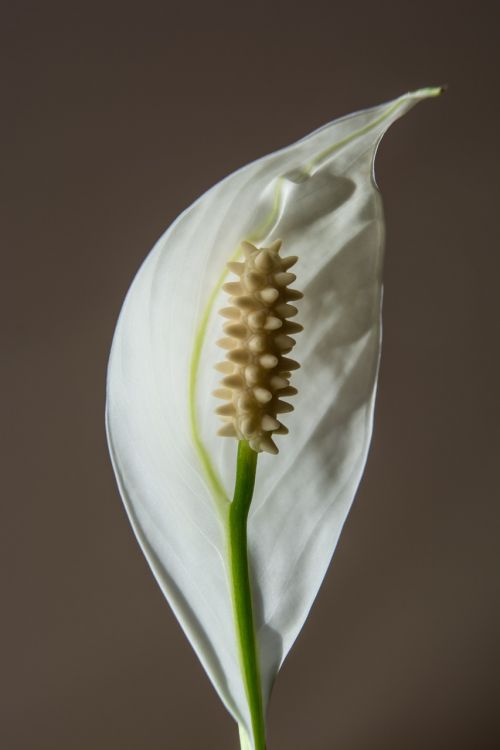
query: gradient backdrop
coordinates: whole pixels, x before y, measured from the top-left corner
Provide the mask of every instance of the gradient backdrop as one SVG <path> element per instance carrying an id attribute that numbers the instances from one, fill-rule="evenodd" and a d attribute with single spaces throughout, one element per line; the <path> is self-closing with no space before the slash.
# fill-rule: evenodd
<path id="1" fill-rule="evenodd" d="M 108 460 L 103 423 L 105 370 L 113 329 L 125 293 L 143 257 L 176 215 L 212 184 L 240 165 L 297 139 L 327 121 L 423 85 L 449 83 L 445 98 L 422 104 L 389 132 L 378 154 L 378 179 L 385 198 L 387 229 L 385 336 L 374 439 L 365 476 L 319 599 L 278 680 L 269 717 L 269 750 L 491 750 L 500 746 L 498 670 L 498 435 L 499 159 L 498 21 L 494 2 L 328 2 L 208 3 L 3 0 L 0 7 L 1 138 L 3 323 L 7 333 L 2 349 L 4 431 L 3 466 L 0 748 L 6 750 L 237 750 L 236 733 L 157 587 L 128 526 Z"/>

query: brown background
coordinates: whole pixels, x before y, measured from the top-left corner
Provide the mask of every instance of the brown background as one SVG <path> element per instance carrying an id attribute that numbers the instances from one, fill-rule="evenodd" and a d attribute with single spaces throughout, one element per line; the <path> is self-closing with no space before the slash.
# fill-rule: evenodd
<path id="1" fill-rule="evenodd" d="M 498 331 L 499 246 L 498 241 L 498 27 L 493 2 L 282 2 L 259 5 L 128 2 L 17 2 L 1 3 L 2 147 L 2 261 L 7 342 L 2 348 L 6 411 L 3 479 L 0 746 L 3 750 L 155 750 L 236 749 L 236 732 L 155 584 L 125 519 L 107 456 L 103 427 L 105 368 L 113 329 L 123 296 L 141 260 L 165 227 L 206 188 L 236 167 L 292 141 L 333 118 L 423 85 L 449 83 L 446 97 L 423 104 L 392 129 L 379 152 L 378 177 L 385 199 L 388 229 L 384 347 L 374 440 L 366 473 L 327 580 L 305 628 L 278 679 L 270 711 L 269 750 L 489 750 L 499 746 L 497 569 Z"/>

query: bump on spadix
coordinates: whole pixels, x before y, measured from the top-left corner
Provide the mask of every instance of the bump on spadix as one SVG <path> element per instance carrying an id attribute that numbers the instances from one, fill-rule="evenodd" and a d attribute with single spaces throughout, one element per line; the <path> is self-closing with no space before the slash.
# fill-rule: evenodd
<path id="1" fill-rule="evenodd" d="M 288 301 L 302 298 L 302 293 L 287 287 L 297 278 L 287 270 L 297 262 L 297 256 L 281 257 L 279 253 L 282 244 L 279 239 L 266 248 L 258 248 L 248 241 L 241 242 L 242 262 L 228 262 L 228 269 L 238 277 L 238 281 L 224 283 L 223 288 L 231 297 L 229 306 L 222 309 L 219 313 L 229 321 L 223 326 L 226 337 L 217 342 L 226 352 L 227 359 L 215 367 L 226 376 L 221 381 L 222 387 L 213 392 L 217 398 L 225 398 L 227 403 L 217 408 L 216 412 L 225 422 L 217 434 L 248 441 L 253 450 L 276 454 L 279 450 L 272 438 L 273 434 L 288 434 L 288 429 L 275 417 L 292 411 L 293 407 L 281 398 L 296 395 L 297 390 L 289 384 L 291 371 L 298 368 L 300 364 L 282 355 L 289 353 L 296 342 L 290 335 L 302 331 L 302 325 L 287 320 L 298 312 Z"/>

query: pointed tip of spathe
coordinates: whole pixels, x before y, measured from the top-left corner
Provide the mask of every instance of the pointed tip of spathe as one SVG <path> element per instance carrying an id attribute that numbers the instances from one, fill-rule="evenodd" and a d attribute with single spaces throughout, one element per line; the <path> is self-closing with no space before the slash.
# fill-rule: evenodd
<path id="1" fill-rule="evenodd" d="M 432 98 L 440 96 L 448 89 L 447 83 L 442 85 L 436 86 L 424 87 L 420 89 L 408 92 L 406 97 L 419 99 Z"/>

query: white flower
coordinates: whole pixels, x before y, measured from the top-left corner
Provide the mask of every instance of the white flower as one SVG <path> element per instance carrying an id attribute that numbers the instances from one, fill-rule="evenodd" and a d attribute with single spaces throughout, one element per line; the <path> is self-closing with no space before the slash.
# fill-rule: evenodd
<path id="1" fill-rule="evenodd" d="M 275 676 L 301 628 L 324 577 L 363 471 L 371 436 L 381 337 L 380 321 L 384 227 L 381 199 L 372 174 L 377 145 L 387 128 L 420 100 L 439 94 L 439 89 L 424 89 L 330 123 L 295 144 L 249 164 L 211 188 L 174 222 L 147 257 L 126 296 L 114 337 L 108 372 L 107 425 L 110 450 L 120 491 L 137 538 L 159 584 L 226 707 L 241 727 L 243 740 L 253 746 L 251 716 L 242 672 L 228 579 L 227 512 L 234 482 L 236 442 L 215 436 L 221 424 L 214 412 L 217 403 L 211 394 L 221 377 L 213 368 L 221 356 L 216 347 L 223 324 L 216 312 L 228 303 L 222 287 L 226 262 L 235 260 L 243 239 L 260 246 L 282 239 L 284 255 L 297 255 L 297 285 L 304 293 L 298 320 L 304 326 L 293 355 L 303 366 L 294 375 L 296 412 L 286 416 L 290 434 L 280 439 L 280 454 L 261 456 L 248 528 L 248 551 L 254 590 L 253 604 L 263 698 L 266 706 Z"/>

